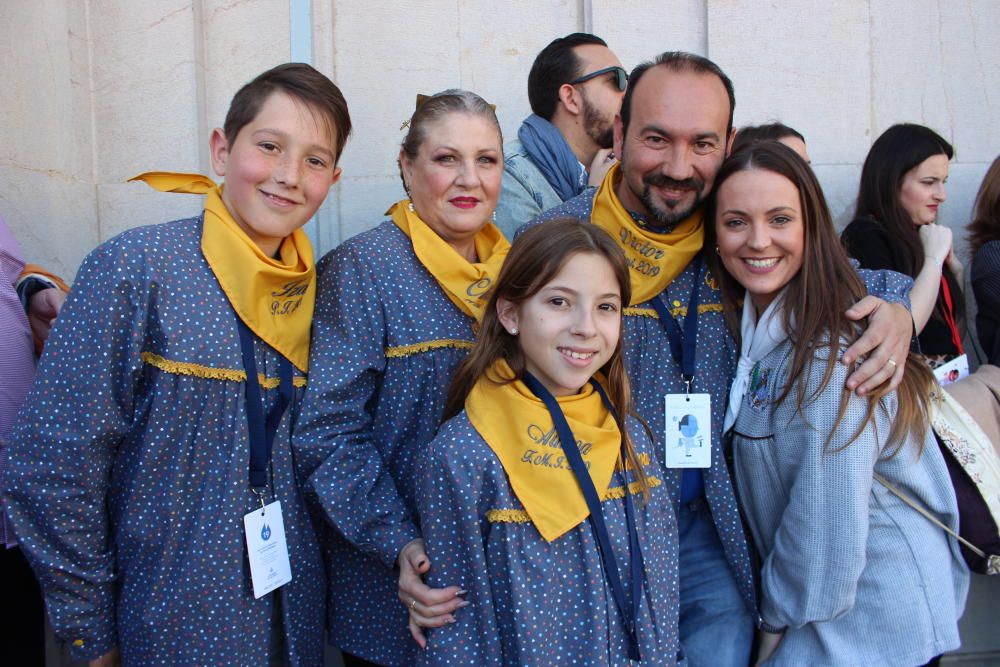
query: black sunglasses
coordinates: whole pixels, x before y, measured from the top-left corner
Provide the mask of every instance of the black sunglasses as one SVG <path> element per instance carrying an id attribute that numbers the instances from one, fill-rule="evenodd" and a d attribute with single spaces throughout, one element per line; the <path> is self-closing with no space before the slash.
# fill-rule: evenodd
<path id="1" fill-rule="evenodd" d="M 569 82 L 569 84 L 573 85 L 585 82 L 594 78 L 610 73 L 614 73 L 615 77 L 614 82 L 619 91 L 625 91 L 628 80 L 628 74 L 621 66 L 613 66 L 598 70 L 594 72 L 587 74 Z"/>

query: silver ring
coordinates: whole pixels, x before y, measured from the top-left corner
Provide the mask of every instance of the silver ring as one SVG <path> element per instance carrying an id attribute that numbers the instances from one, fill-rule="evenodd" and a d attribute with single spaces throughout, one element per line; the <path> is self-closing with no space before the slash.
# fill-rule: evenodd
<path id="1" fill-rule="evenodd" d="M 412 598 L 409 607 L 411 611 L 415 611 L 416 610 L 416 606 L 418 601 L 414 598 Z"/>

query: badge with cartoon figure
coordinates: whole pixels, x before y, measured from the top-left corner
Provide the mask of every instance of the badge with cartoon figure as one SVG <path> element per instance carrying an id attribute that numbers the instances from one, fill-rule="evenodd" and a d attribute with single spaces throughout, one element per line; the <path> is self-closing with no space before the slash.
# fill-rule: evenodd
<path id="1" fill-rule="evenodd" d="M 709 394 L 667 394 L 665 398 L 665 448 L 664 459 L 666 467 L 679 468 L 706 468 L 711 466 L 711 411 Z"/>

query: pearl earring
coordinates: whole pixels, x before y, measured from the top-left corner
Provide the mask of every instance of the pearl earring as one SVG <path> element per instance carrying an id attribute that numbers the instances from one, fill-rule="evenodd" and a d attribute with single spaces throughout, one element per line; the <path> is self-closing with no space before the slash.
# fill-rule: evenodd
<path id="1" fill-rule="evenodd" d="M 408 203 L 408 208 L 409 212 L 415 212 L 415 210 L 412 201 Z"/>

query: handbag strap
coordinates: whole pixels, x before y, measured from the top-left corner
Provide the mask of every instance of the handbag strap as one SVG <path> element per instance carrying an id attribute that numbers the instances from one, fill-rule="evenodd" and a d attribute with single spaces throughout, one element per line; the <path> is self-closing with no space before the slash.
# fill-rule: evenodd
<path id="1" fill-rule="evenodd" d="M 934 524 L 942 529 L 954 537 L 962 544 L 975 554 L 981 558 L 987 558 L 987 555 L 980 549 L 959 535 L 911 498 L 898 489 L 882 476 L 878 473 L 874 473 L 874 478 L 891 492 Z"/>

